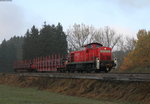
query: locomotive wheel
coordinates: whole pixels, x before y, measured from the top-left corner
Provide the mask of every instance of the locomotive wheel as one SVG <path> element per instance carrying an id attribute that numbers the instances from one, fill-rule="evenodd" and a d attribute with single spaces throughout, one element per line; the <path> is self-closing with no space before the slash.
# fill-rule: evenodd
<path id="1" fill-rule="evenodd" d="M 105 69 L 105 73 L 108 73 L 110 70 L 110 68 L 106 67 Z"/>
<path id="2" fill-rule="evenodd" d="M 71 73 L 74 73 L 76 71 L 74 70 L 70 70 Z"/>
<path id="3" fill-rule="evenodd" d="M 83 73 L 83 70 L 81 69 L 77 71 L 79 72 L 77 73 Z"/>
<path id="4" fill-rule="evenodd" d="M 86 72 L 89 73 L 92 71 L 89 69 L 87 69 Z"/>
<path id="5" fill-rule="evenodd" d="M 95 69 L 95 73 L 100 73 L 100 70 Z"/>

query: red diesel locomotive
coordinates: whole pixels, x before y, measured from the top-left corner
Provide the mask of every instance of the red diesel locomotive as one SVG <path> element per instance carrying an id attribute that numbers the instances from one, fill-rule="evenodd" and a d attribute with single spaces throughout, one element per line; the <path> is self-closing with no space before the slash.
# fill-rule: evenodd
<path id="1" fill-rule="evenodd" d="M 115 64 L 112 58 L 112 49 L 108 47 L 104 47 L 102 44 L 98 43 L 92 43 L 88 44 L 83 47 L 82 46 L 82 50 L 70 52 L 67 57 L 64 57 L 60 55 L 54 55 L 43 57 L 34 58 L 33 60 L 27 60 L 19 61 L 15 62 L 14 66 L 14 70 L 17 72 L 29 71 L 32 72 L 57 72 L 55 71 L 64 72 L 102 72 L 100 71 L 109 72 L 114 66 L 115 68 Z"/>

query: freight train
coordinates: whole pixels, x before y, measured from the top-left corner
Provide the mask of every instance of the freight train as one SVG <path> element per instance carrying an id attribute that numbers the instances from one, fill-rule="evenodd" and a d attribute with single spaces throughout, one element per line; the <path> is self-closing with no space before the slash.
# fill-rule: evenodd
<path id="1" fill-rule="evenodd" d="M 102 44 L 98 43 L 89 43 L 91 44 L 84 45 L 81 50 L 71 52 L 66 56 L 61 55 L 59 54 L 55 54 L 50 56 L 40 57 L 35 58 L 31 60 L 24 60 L 18 61 L 14 63 L 14 68 L 15 72 L 73 72 L 88 72 L 86 73 L 95 72 L 108 72 L 112 70 L 115 66 L 116 65 L 112 57 L 112 49 L 109 47 L 104 47 Z"/>

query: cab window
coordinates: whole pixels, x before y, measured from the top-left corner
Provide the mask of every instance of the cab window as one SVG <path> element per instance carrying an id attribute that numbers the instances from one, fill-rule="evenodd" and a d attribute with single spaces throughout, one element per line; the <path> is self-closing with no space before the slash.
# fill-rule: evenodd
<path id="1" fill-rule="evenodd" d="M 96 45 L 97 48 L 102 46 L 100 45 Z"/>
<path id="2" fill-rule="evenodd" d="M 87 48 L 92 48 L 92 45 L 88 45 Z"/>

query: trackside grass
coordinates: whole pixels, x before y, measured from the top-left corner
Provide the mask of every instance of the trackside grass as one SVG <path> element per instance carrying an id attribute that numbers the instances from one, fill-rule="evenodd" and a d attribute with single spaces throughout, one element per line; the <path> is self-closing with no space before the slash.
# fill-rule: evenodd
<path id="1" fill-rule="evenodd" d="M 124 102 L 112 101 L 108 101 L 102 100 L 102 101 L 91 99 L 79 97 L 75 97 L 63 95 L 55 93 L 53 93 L 45 91 L 41 91 L 36 89 L 30 88 L 22 88 L 3 85 L 0 85 L 0 104 L 135 104 L 137 103 Z"/>

